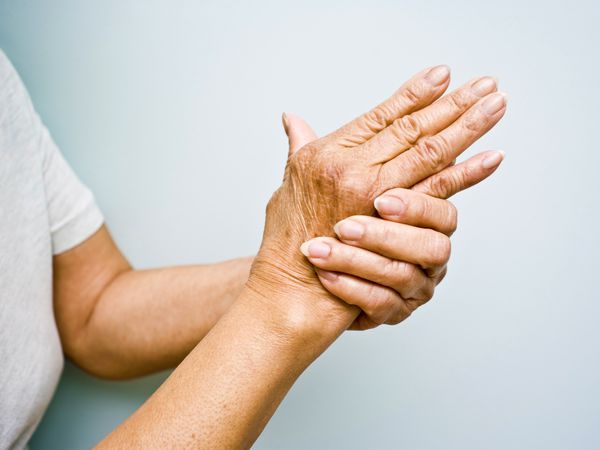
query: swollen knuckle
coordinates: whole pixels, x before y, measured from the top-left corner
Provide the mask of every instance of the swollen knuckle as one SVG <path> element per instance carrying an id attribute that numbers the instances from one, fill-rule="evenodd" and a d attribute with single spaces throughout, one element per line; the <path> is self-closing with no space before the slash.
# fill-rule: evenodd
<path id="1" fill-rule="evenodd" d="M 423 138 L 418 142 L 417 147 L 418 154 L 425 165 L 434 169 L 441 169 L 445 164 L 447 150 L 444 142 L 442 139 L 431 137 Z"/>
<path id="2" fill-rule="evenodd" d="M 381 105 L 368 112 L 364 117 L 365 124 L 370 131 L 374 132 L 378 132 L 384 129 L 388 124 L 387 118 L 389 113 L 386 112 L 386 108 L 382 105 Z"/>
<path id="3" fill-rule="evenodd" d="M 421 99 L 423 95 L 423 88 L 421 84 L 417 83 L 414 83 L 404 87 L 401 92 L 401 96 L 411 105 L 415 105 L 419 104 Z"/>
<path id="4" fill-rule="evenodd" d="M 448 197 L 457 191 L 459 184 L 459 180 L 455 174 L 449 173 L 441 173 L 433 178 L 431 183 L 432 189 L 436 194 L 438 196 L 443 198 Z"/>
<path id="5" fill-rule="evenodd" d="M 473 167 L 468 164 L 462 164 L 459 171 L 458 171 L 456 176 L 458 180 L 459 184 L 458 189 L 461 190 L 471 186 L 473 184 L 477 174 Z"/>
<path id="6" fill-rule="evenodd" d="M 471 135 L 480 132 L 483 127 L 484 123 L 481 117 L 477 114 L 466 114 L 463 118 L 461 122 L 461 126 L 464 131 Z"/>
<path id="7" fill-rule="evenodd" d="M 406 115 L 395 121 L 393 125 L 392 130 L 397 140 L 413 143 L 422 135 L 421 126 L 418 120 L 412 115 Z"/>
<path id="8" fill-rule="evenodd" d="M 464 111 L 469 105 L 469 100 L 465 92 L 461 91 L 456 91 L 448 96 L 447 98 L 449 102 L 453 108 L 459 111 Z"/>
<path id="9" fill-rule="evenodd" d="M 381 278 L 387 282 L 394 283 L 399 282 L 403 277 L 403 272 L 404 270 L 400 261 L 391 259 L 386 259 L 381 271 Z"/>

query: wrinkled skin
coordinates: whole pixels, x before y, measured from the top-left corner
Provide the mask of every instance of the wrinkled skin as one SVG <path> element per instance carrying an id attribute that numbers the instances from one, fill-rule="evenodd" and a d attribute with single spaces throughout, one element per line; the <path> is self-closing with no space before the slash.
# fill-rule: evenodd
<path id="1" fill-rule="evenodd" d="M 305 242 L 301 247 L 301 251 L 314 266 L 320 281 L 327 290 L 346 303 L 358 306 L 362 311 L 352 324 L 349 330 L 364 330 L 376 327 L 382 324 L 395 325 L 406 319 L 415 310 L 433 297 L 435 286 L 441 282 L 447 272 L 447 261 L 423 271 L 431 255 L 427 242 L 435 243 L 435 231 L 451 237 L 457 226 L 457 209 L 445 199 L 484 180 L 493 174 L 502 162 L 505 154 L 501 151 L 486 151 L 478 154 L 459 164 L 454 164 L 420 182 L 410 190 L 399 188 L 388 190 L 373 202 L 379 217 L 355 216 L 349 220 L 362 222 L 366 226 L 361 236 L 348 236 L 344 225 L 348 220 L 340 221 L 333 227 L 338 239 L 327 237 L 318 237 Z M 285 113 L 282 118 L 284 128 L 289 140 L 289 155 L 318 138 L 311 126 L 296 114 Z M 477 81 L 490 89 L 495 89 L 496 81 L 490 77 L 483 77 Z"/>
<path id="2" fill-rule="evenodd" d="M 449 84 L 449 74 L 443 65 L 418 74 L 402 86 L 390 99 L 331 134 L 306 145 L 289 157 L 282 186 L 275 192 L 268 205 L 263 242 L 252 269 L 249 286 L 259 292 L 272 288 L 279 291 L 283 289 L 293 295 L 294 289 L 309 289 L 317 296 L 334 300 L 323 288 L 311 266 L 298 250 L 304 241 L 317 236 L 334 236 L 333 227 L 338 221 L 353 215 L 371 216 L 375 213 L 373 202 L 376 197 L 393 187 L 410 188 L 447 167 L 470 145 L 497 123 L 505 112 L 506 104 L 504 94 L 479 92 L 471 88 L 464 88 L 435 102 L 443 93 Z M 449 239 L 440 237 L 432 248 L 432 265 L 447 260 L 450 250 Z"/>

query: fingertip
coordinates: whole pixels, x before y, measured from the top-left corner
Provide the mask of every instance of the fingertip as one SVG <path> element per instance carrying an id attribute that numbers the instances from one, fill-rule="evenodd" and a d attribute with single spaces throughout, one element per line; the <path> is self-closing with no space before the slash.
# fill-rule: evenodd
<path id="1" fill-rule="evenodd" d="M 375 199 L 374 204 L 375 209 L 379 212 L 382 217 L 398 217 L 402 216 L 405 212 L 407 208 L 406 202 L 397 196 L 386 194 L 380 196 Z"/>
<path id="2" fill-rule="evenodd" d="M 500 165 L 504 158 L 506 154 L 502 151 L 494 151 L 489 154 L 482 160 L 481 165 L 483 169 L 488 170 L 496 168 Z"/>
<path id="3" fill-rule="evenodd" d="M 448 80 L 450 76 L 450 66 L 443 64 L 442 65 L 438 65 L 431 68 L 427 71 L 425 75 L 425 79 L 433 85 L 438 86 L 442 84 Z"/>
<path id="4" fill-rule="evenodd" d="M 471 89 L 479 96 L 484 96 L 496 91 L 497 89 L 497 82 L 495 78 L 489 76 L 485 76 L 475 80 L 475 81 L 471 82 Z"/>
<path id="5" fill-rule="evenodd" d="M 309 249 L 310 241 L 305 241 L 300 247 L 300 251 L 305 257 L 309 257 Z"/>
<path id="6" fill-rule="evenodd" d="M 310 259 L 323 259 L 328 257 L 331 253 L 331 246 L 327 243 L 322 240 L 316 238 L 305 242 L 300 246 L 300 250 L 303 255 Z"/>
<path id="7" fill-rule="evenodd" d="M 320 279 L 330 282 L 335 282 L 338 278 L 338 274 L 334 272 L 329 271 L 316 268 L 315 270 Z"/>

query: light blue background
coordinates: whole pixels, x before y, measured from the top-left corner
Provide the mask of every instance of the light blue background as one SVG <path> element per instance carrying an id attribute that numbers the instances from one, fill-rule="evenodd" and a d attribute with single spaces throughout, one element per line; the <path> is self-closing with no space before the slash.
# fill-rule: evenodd
<path id="1" fill-rule="evenodd" d="M 597 197 L 600 192 L 598 131 L 600 12 L 596 2 L 366 1 L 273 2 L 103 1 L 0 1 L 0 43 L 23 76 L 36 105 L 71 164 L 95 193 L 119 246 L 137 267 L 214 261 L 255 252 L 260 241 L 265 203 L 280 181 L 286 149 L 279 116 L 284 109 L 304 115 L 320 133 L 329 131 L 386 97 L 415 70 L 442 62 L 453 67 L 454 85 L 476 75 L 494 74 L 509 94 L 509 112 L 501 125 L 476 145 L 477 149 L 502 148 L 508 159 L 491 181 L 456 198 L 462 221 L 455 237 L 451 269 L 435 300 L 398 327 L 345 335 L 302 376 L 258 441 L 255 448 L 298 449 L 314 448 L 507 449 L 594 449 L 600 447 L 600 300 L 597 291 L 600 217 Z M 78 449 L 92 446 L 134 410 L 158 385 L 165 375 L 124 383 L 95 381 L 68 365 L 57 395 L 32 442 L 31 449 Z"/>

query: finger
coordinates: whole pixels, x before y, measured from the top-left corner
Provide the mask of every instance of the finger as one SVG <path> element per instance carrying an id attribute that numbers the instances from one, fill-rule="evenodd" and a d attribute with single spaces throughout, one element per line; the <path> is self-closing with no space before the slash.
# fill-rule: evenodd
<path id="1" fill-rule="evenodd" d="M 448 87 L 450 76 L 450 69 L 444 65 L 440 65 L 421 71 L 404 84 L 388 99 L 376 107 L 345 125 L 330 135 L 342 144 L 350 147 L 360 145 L 391 124 L 396 119 L 428 105 L 442 95 Z"/>
<path id="2" fill-rule="evenodd" d="M 478 154 L 457 165 L 449 167 L 436 174 L 433 175 L 413 186 L 412 191 L 419 192 L 436 198 L 446 199 L 465 189 L 466 189 L 482 181 L 494 173 L 504 159 L 504 152 L 500 151 L 490 151 Z"/>
<path id="3" fill-rule="evenodd" d="M 441 283 L 447 274 L 447 266 L 445 266 L 438 275 L 434 278 L 435 284 L 436 286 Z"/>
<path id="4" fill-rule="evenodd" d="M 359 315 L 355 320 L 350 326 L 347 330 L 354 331 L 362 331 L 367 330 L 378 327 L 380 325 L 370 319 L 365 313 L 361 311 Z"/>
<path id="5" fill-rule="evenodd" d="M 419 228 L 370 216 L 353 216 L 337 223 L 334 227 L 334 231 L 342 242 L 365 249 L 389 258 L 419 265 L 426 270 L 429 276 L 435 276 L 447 262 L 450 256 L 451 246 L 449 238 L 443 234 L 430 229 Z"/>
<path id="6" fill-rule="evenodd" d="M 392 221 L 423 228 L 429 228 L 449 236 L 456 231 L 457 223 L 457 211 L 453 204 L 448 201 L 429 196 L 425 194 L 407 189 L 395 188 L 387 191 L 383 194 L 375 199 L 374 205 L 381 218 Z"/>
<path id="7" fill-rule="evenodd" d="M 458 156 L 479 138 L 493 127 L 502 117 L 506 110 L 506 96 L 502 93 L 493 93 L 483 98 L 473 106 L 455 122 L 434 136 L 423 137 L 410 149 L 383 165 L 380 173 L 382 186 L 412 186 L 447 167 L 452 160 Z"/>
<path id="8" fill-rule="evenodd" d="M 317 135 L 306 121 L 299 116 L 291 113 L 284 113 L 282 115 L 282 120 L 285 132 L 288 137 L 289 147 L 288 157 L 297 151 L 305 145 L 317 139 Z"/>
<path id="9" fill-rule="evenodd" d="M 404 300 L 395 290 L 349 275 L 316 269 L 316 272 L 324 288 L 337 297 L 349 304 L 357 306 L 368 316 L 369 320 L 377 324 L 384 324 L 391 315 L 395 317 L 403 315 L 407 318 L 411 313 Z"/>
<path id="10" fill-rule="evenodd" d="M 324 237 L 317 237 L 306 242 L 300 247 L 301 251 L 314 266 L 320 269 L 348 274 L 394 289 L 404 298 L 412 298 L 424 300 L 431 298 L 435 285 L 435 280 L 429 277 L 418 267 L 413 264 L 388 258 L 361 248 L 345 244 L 334 238 Z"/>
<path id="11" fill-rule="evenodd" d="M 422 109 L 396 119 L 392 124 L 377 134 L 363 146 L 364 152 L 379 163 L 388 161 L 409 149 L 422 137 L 434 135 L 450 125 L 479 100 L 489 94 L 496 91 L 496 81 L 490 77 L 483 77 L 474 80 Z"/>

